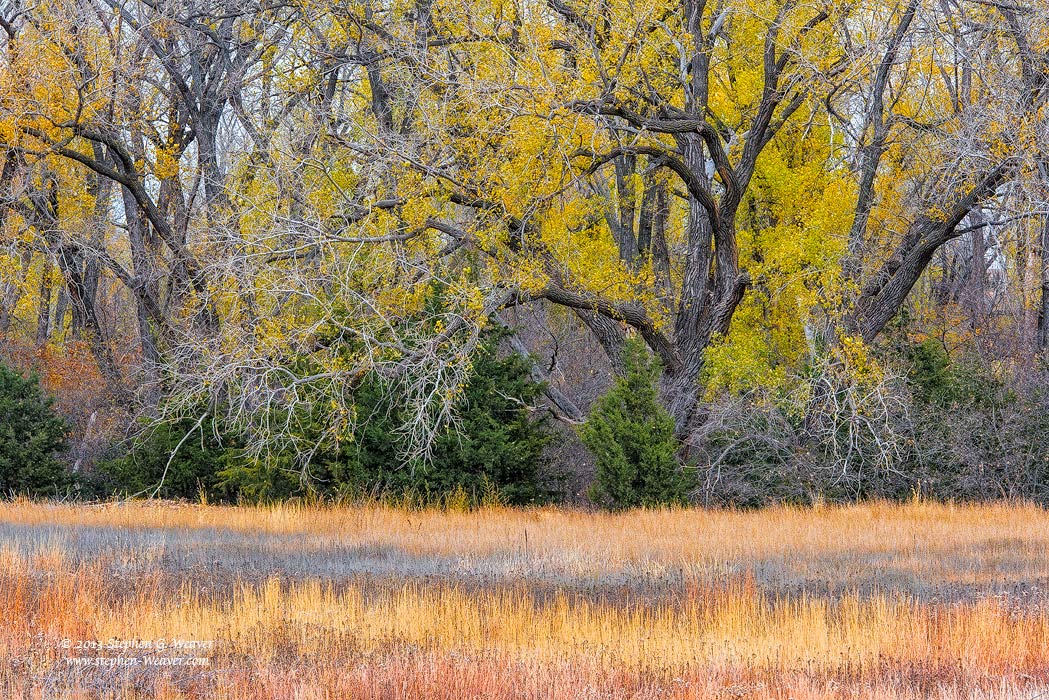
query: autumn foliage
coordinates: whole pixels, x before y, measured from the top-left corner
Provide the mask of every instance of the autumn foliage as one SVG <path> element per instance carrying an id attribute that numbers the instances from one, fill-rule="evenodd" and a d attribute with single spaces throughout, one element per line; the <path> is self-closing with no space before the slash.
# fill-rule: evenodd
<path id="1" fill-rule="evenodd" d="M 394 418 L 397 447 L 382 481 L 405 465 L 433 463 L 437 444 L 459 429 L 477 398 L 466 389 L 492 328 L 508 329 L 498 352 L 520 356 L 575 453 L 572 472 L 585 481 L 595 465 L 573 438 L 596 402 L 625 372 L 632 342 L 641 342 L 662 367 L 655 400 L 672 421 L 677 462 L 703 477 L 707 503 L 899 496 L 925 483 L 962 483 L 938 472 L 967 472 L 992 452 L 988 436 L 952 453 L 932 414 L 964 409 L 925 401 L 913 378 L 914 348 L 937 342 L 957 369 L 976 364 L 984 381 L 1007 388 L 987 416 L 1005 406 L 1026 418 L 1044 402 L 1040 378 L 1049 339 L 1049 227 L 1046 223 L 1049 20 L 1041 3 L 947 3 L 924 0 L 657 2 L 553 0 L 535 2 L 407 0 L 392 3 L 50 0 L 0 9 L 0 335 L 18 367 L 35 366 L 74 426 L 71 464 L 85 466 L 124 455 L 142 430 L 198 423 L 205 413 L 230 431 L 253 467 L 308 483 L 311 453 L 368 433 L 370 421 Z M 1000 493 L 1042 494 L 1045 477 L 1036 457 L 1000 465 Z M 364 405 L 373 386 L 397 405 L 378 417 Z M 1003 441 L 1022 450 L 1036 420 Z"/>

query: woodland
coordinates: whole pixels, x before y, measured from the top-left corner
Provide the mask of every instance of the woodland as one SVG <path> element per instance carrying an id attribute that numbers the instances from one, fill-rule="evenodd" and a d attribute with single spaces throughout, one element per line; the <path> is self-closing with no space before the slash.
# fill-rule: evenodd
<path id="1" fill-rule="evenodd" d="M 1041 0 L 2 0 L 0 9 L 0 356 L 0 492 L 88 498 L 122 494 L 224 501 L 370 497 L 469 503 L 590 502 L 615 508 L 669 503 L 746 506 L 882 498 L 1049 500 L 1049 5 Z"/>

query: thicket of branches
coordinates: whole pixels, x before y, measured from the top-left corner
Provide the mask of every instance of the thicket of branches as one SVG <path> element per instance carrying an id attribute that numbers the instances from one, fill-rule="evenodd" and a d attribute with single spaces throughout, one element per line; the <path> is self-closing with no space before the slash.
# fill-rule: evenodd
<path id="1" fill-rule="evenodd" d="M 963 0 L 468 0 L 362 0 L 3 0 L 0 8 L 0 331 L 7 363 L 39 370 L 75 429 L 69 458 L 78 471 L 111 454 L 144 421 L 195 425 L 218 418 L 253 459 L 305 454 L 368 429 L 359 396 L 374 389 L 397 398 L 397 466 L 432 462 L 434 446 L 457 428 L 478 351 L 493 328 L 510 328 L 502 351 L 529 357 L 531 377 L 545 388 L 545 410 L 570 427 L 584 423 L 591 403 L 624 369 L 624 349 L 638 337 L 662 366 L 658 400 L 672 419 L 683 465 L 699 471 L 699 499 L 709 502 L 898 495 L 920 488 L 968 496 L 1017 495 L 1044 499 L 1040 421 L 1049 333 L 1049 12 L 1043 3 Z"/>

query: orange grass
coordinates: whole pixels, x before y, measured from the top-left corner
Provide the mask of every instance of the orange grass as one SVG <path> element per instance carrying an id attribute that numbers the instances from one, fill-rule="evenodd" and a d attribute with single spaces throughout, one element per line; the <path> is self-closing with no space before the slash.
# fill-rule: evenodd
<path id="1" fill-rule="evenodd" d="M 0 697 L 442 698 L 703 698 L 726 697 L 827 698 L 1033 698 L 1049 687 L 1049 619 L 1036 588 L 1045 583 L 1049 516 L 1028 506 L 871 505 L 816 509 L 781 508 L 755 512 L 654 511 L 610 515 L 556 510 L 522 511 L 495 509 L 465 514 L 380 508 L 223 508 L 129 503 L 90 508 L 13 503 L 0 506 L 0 604 Z M 522 585 L 475 577 L 465 584 L 453 570 L 430 577 L 248 577 L 231 570 L 221 584 L 201 585 L 192 571 L 172 569 L 163 557 L 167 542 L 134 549 L 125 534 L 151 528 L 177 539 L 233 531 L 283 537 L 267 555 L 312 552 L 319 557 L 375 554 L 406 561 L 458 556 L 464 570 L 485 571 L 477 561 L 510 562 Z M 205 669 L 89 669 L 69 667 L 62 640 L 216 640 Z M 78 551 L 83 526 L 103 528 L 101 550 Z M 601 582 L 614 578 L 613 594 L 592 595 L 579 581 Z M 552 570 L 568 576 L 563 588 L 542 577 Z M 1002 593 L 1003 582 L 1022 586 L 1021 593 Z M 862 590 L 832 579 L 865 582 Z M 879 579 L 879 567 L 897 573 Z M 965 595 L 949 594 L 964 583 Z"/>
<path id="2" fill-rule="evenodd" d="M 349 543 L 364 548 L 392 547 L 407 555 L 419 557 L 448 556 L 464 558 L 511 554 L 536 565 L 547 563 L 594 575 L 622 565 L 652 571 L 685 566 L 722 574 L 737 564 L 788 557 L 794 574 L 822 573 L 820 566 L 833 558 L 833 576 L 847 579 L 880 562 L 913 573 L 926 581 L 971 583 L 1006 578 L 1026 582 L 1049 577 L 1049 511 L 1026 505 L 867 504 L 846 507 L 816 508 L 777 507 L 755 512 L 670 510 L 610 514 L 554 509 L 487 509 L 463 514 L 436 510 L 408 511 L 385 507 L 317 508 L 285 505 L 259 508 L 153 504 L 146 502 L 117 503 L 91 507 L 0 502 L 0 523 L 31 525 L 87 525 L 128 529 L 157 528 L 172 530 L 219 528 L 253 534 L 287 534 L 307 536 L 322 543 Z"/>

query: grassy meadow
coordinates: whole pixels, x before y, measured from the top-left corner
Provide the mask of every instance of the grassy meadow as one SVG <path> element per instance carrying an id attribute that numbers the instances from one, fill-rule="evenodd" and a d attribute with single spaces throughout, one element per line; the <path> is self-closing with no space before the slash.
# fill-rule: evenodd
<path id="1" fill-rule="evenodd" d="M 235 698 L 240 699 L 387 698 L 1020 698 L 1033 700 L 1049 692 L 1049 512 L 1024 505 L 952 506 L 921 503 L 770 509 L 752 512 L 671 510 L 601 514 L 559 509 L 405 510 L 382 507 L 223 507 L 165 504 L 47 505 L 19 502 L 0 504 L 0 698 Z"/>

